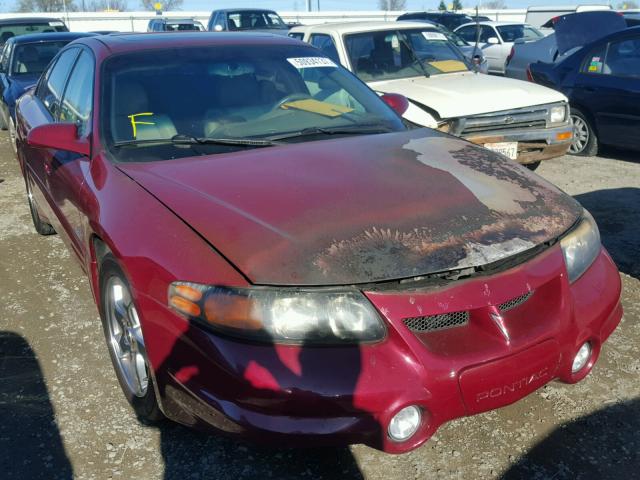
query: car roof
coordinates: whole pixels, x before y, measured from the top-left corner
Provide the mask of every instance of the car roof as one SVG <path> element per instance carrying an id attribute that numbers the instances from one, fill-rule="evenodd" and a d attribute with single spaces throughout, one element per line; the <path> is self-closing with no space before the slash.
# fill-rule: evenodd
<path id="1" fill-rule="evenodd" d="M 492 26 L 496 27 L 498 26 L 521 25 L 530 25 L 525 22 L 507 21 L 479 21 L 477 23 L 481 25 Z M 461 25 L 455 29 L 457 30 L 459 28 L 471 25 L 477 25 L 476 22 L 468 22 L 468 23 Z"/>
<path id="2" fill-rule="evenodd" d="M 275 11 L 270 9 L 256 8 L 227 8 L 223 9 L 217 9 L 213 11 L 216 12 L 249 12 L 257 12 L 276 13 Z"/>
<path id="3" fill-rule="evenodd" d="M 104 48 L 108 51 L 107 55 L 147 50 L 205 46 L 253 45 L 257 46 L 264 45 L 300 45 L 300 42 L 286 36 L 268 33 L 250 32 L 203 32 L 190 31 L 186 32 L 171 32 L 125 33 L 114 33 L 107 35 L 98 35 L 88 38 L 84 38 L 78 41 L 97 50 Z"/>
<path id="4" fill-rule="evenodd" d="M 48 42 L 70 40 L 74 40 L 79 38 L 95 36 L 95 33 L 83 32 L 50 32 L 48 33 L 38 33 L 15 36 L 7 40 L 15 45 L 40 42 Z"/>
<path id="5" fill-rule="evenodd" d="M 455 12 L 448 12 L 428 11 L 416 11 L 412 12 L 408 12 L 404 14 L 403 15 L 403 16 L 408 15 L 425 14 L 441 16 L 469 16 L 469 15 L 465 13 Z"/>
<path id="6" fill-rule="evenodd" d="M 200 23 L 199 21 L 192 19 L 178 19 L 172 18 L 170 19 L 164 19 L 165 23 L 187 23 L 191 24 Z"/>
<path id="7" fill-rule="evenodd" d="M 363 21 L 361 22 L 353 22 L 331 23 L 296 27 L 292 28 L 289 32 L 308 32 L 312 33 L 316 31 L 331 31 L 338 34 L 357 33 L 372 31 L 401 29 L 422 28 L 426 28 L 436 30 L 435 25 L 428 23 L 417 21 L 404 21 L 400 22 L 392 21 Z"/>
<path id="8" fill-rule="evenodd" d="M 18 25 L 28 23 L 39 23 L 60 22 L 64 23 L 62 19 L 53 17 L 15 17 L 11 18 L 0 19 L 0 25 Z"/>

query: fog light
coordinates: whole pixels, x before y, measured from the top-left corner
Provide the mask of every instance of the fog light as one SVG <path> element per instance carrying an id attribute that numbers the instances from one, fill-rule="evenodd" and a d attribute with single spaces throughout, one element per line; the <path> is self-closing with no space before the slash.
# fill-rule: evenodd
<path id="1" fill-rule="evenodd" d="M 408 406 L 399 411 L 391 420 L 388 427 L 388 432 L 389 436 L 393 441 L 400 442 L 407 440 L 416 432 L 420 425 L 422 416 L 420 408 L 416 406 Z"/>
<path id="2" fill-rule="evenodd" d="M 573 360 L 572 369 L 572 373 L 576 373 L 582 369 L 588 362 L 591 357 L 591 347 L 589 342 L 585 342 L 580 348 Z"/>

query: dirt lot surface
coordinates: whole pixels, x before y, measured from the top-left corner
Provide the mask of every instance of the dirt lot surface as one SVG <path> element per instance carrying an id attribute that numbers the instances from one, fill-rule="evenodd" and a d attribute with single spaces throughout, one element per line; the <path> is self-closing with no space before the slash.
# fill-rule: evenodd
<path id="1" fill-rule="evenodd" d="M 537 172 L 561 187 L 591 210 L 601 227 L 603 241 L 620 267 L 624 285 L 625 319 L 606 345 L 593 373 L 584 381 L 572 386 L 553 382 L 514 406 L 446 424 L 433 439 L 415 451 L 401 456 L 388 455 L 360 445 L 335 449 L 295 450 L 261 447 L 194 432 L 171 423 L 158 427 L 140 426 L 122 395 L 114 375 L 87 281 L 57 236 L 41 237 L 33 231 L 21 176 L 4 132 L 0 137 L 0 478 L 6 479 L 194 479 L 303 478 L 429 479 L 433 478 L 640 479 L 640 159 L 640 155 L 611 152 L 600 158 L 566 157 L 545 163 Z"/>

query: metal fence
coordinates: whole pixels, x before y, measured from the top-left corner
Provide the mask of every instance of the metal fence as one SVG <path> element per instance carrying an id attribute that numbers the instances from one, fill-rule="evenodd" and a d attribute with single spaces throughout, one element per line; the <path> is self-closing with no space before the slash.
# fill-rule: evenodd
<path id="1" fill-rule="evenodd" d="M 71 12 L 67 14 L 58 13 L 18 14 L 1 14 L 0 18 L 13 18 L 23 16 L 33 17 L 37 16 L 62 18 L 72 31 L 83 31 L 112 30 L 126 32 L 146 32 L 148 21 L 156 17 L 155 12 Z M 292 22 L 304 24 L 315 24 L 333 22 L 384 20 L 392 21 L 404 12 L 367 11 L 343 11 L 299 12 L 279 12 L 285 22 Z M 507 9 L 505 10 L 480 10 L 479 14 L 496 20 L 523 21 L 526 15 L 526 9 Z M 164 12 L 163 16 L 169 18 L 191 18 L 201 21 L 205 26 L 209 18 L 210 12 L 177 11 L 175 12 Z M 472 14 L 476 12 L 469 10 L 463 10 L 464 13 Z"/>

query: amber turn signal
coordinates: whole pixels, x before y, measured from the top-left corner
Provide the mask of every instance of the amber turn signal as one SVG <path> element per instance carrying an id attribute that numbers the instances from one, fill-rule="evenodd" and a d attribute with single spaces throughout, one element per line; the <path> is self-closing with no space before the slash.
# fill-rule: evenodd
<path id="1" fill-rule="evenodd" d="M 169 300 L 170 305 L 177 310 L 182 313 L 189 316 L 196 317 L 200 315 L 201 311 L 199 306 L 191 301 L 187 299 L 177 295 L 172 295 Z"/>
<path id="2" fill-rule="evenodd" d="M 569 132 L 563 132 L 556 134 L 556 140 L 562 141 L 563 140 L 569 140 L 572 138 L 573 134 L 570 130 Z"/>

